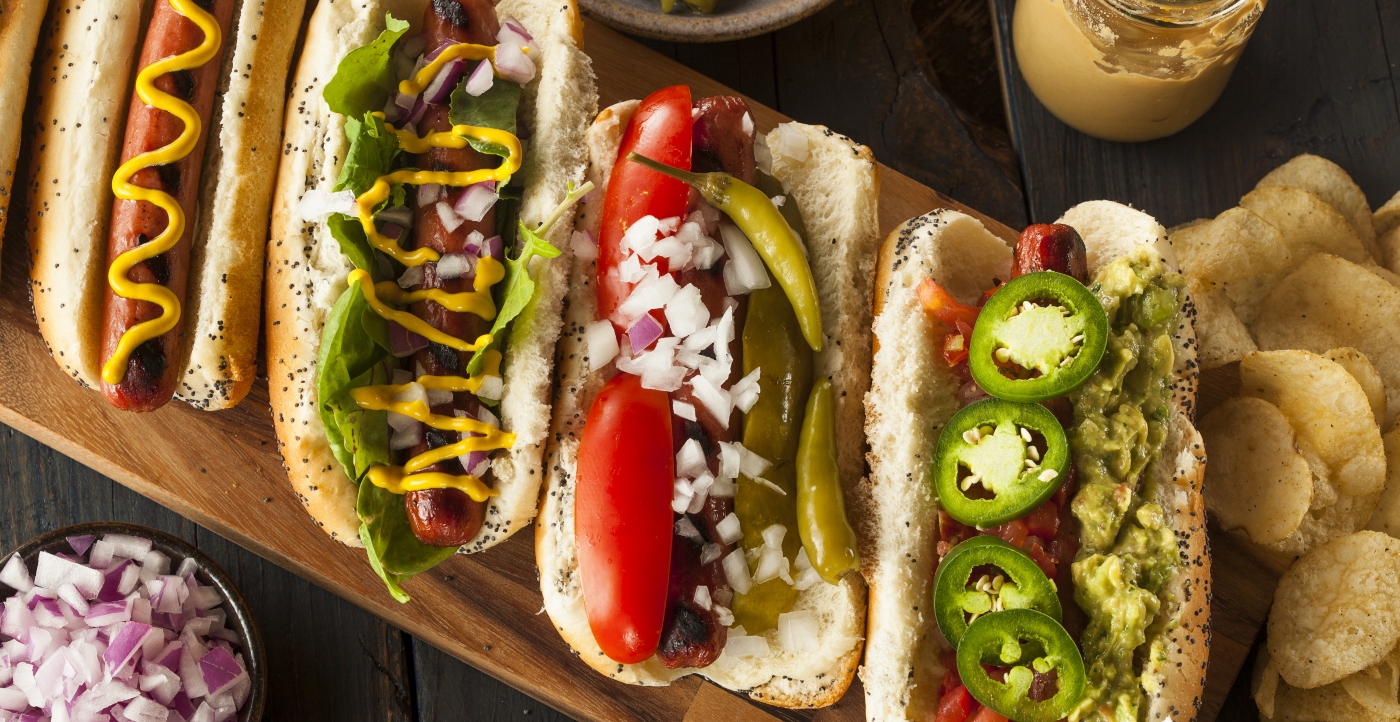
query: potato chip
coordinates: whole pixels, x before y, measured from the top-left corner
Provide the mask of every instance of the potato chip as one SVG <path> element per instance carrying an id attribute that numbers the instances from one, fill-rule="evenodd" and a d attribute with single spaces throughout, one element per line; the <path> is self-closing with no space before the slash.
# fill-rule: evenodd
<path id="1" fill-rule="evenodd" d="M 1198 359 L 1203 369 L 1213 369 L 1238 360 L 1258 349 L 1244 324 L 1240 321 L 1223 289 L 1208 291 L 1194 278 L 1187 276 L 1187 287 L 1196 309 L 1195 327 L 1198 344 Z"/>
<path id="2" fill-rule="evenodd" d="M 1378 505 L 1367 525 L 1368 529 L 1384 532 L 1394 537 L 1400 538 L 1400 425 L 1384 435 L 1383 440 L 1387 462 L 1387 480 Z"/>
<path id="3" fill-rule="evenodd" d="M 1258 182 L 1256 188 L 1270 186 L 1291 186 L 1311 192 L 1335 208 L 1348 221 L 1368 252 L 1379 260 L 1380 256 L 1375 246 L 1376 234 L 1372 221 L 1369 204 L 1363 191 L 1339 165 L 1327 159 L 1311 154 L 1301 154 L 1275 169 Z"/>
<path id="4" fill-rule="evenodd" d="M 1280 283 L 1269 296 L 1259 316 L 1252 325 L 1253 337 L 1260 349 L 1304 349 L 1318 353 L 1344 347 L 1354 348 L 1366 356 L 1383 379 L 1386 390 L 1388 424 L 1400 411 L 1400 322 L 1400 290 L 1366 268 L 1329 255 L 1316 255 L 1307 260 Z"/>
<path id="5" fill-rule="evenodd" d="M 1383 264 L 1393 272 L 1400 273 L 1400 226 L 1388 231 L 1378 238 L 1378 245 L 1384 258 Z"/>
<path id="6" fill-rule="evenodd" d="M 1279 683 L 1274 703 L 1274 715 L 1264 715 L 1261 710 L 1261 719 L 1270 722 L 1400 722 L 1400 718 L 1375 714 L 1349 695 L 1341 681 L 1311 689 L 1300 689 L 1284 683 Z"/>
<path id="7" fill-rule="evenodd" d="M 1263 186 L 1252 191 L 1241 199 L 1240 205 L 1254 212 L 1279 230 L 1285 244 L 1296 259 L 1301 260 L 1315 253 L 1331 253 L 1360 264 L 1370 258 L 1355 230 L 1342 214 L 1315 194 L 1299 188 L 1276 186 Z"/>
<path id="8" fill-rule="evenodd" d="M 1343 678 L 1339 683 L 1350 698 L 1366 709 L 1369 719 L 1393 719 L 1400 718 L 1400 660 L 1394 650 L 1384 659 L 1375 665 Z"/>
<path id="9" fill-rule="evenodd" d="M 1385 280 L 1392 285 L 1400 289 L 1400 274 L 1382 266 L 1375 266 L 1367 265 L 1366 269 Z"/>
<path id="10" fill-rule="evenodd" d="M 1313 476 L 1308 464 L 1295 448 L 1295 434 L 1289 421 L 1279 409 L 1269 402 L 1257 398 L 1233 397 L 1208 414 L 1199 426 L 1208 454 L 1204 491 L 1207 507 L 1227 530 L 1242 529 L 1251 540 L 1262 545 L 1274 545 L 1289 537 L 1300 525 L 1310 508 L 1313 492 Z"/>
<path id="11" fill-rule="evenodd" d="M 1400 228 L 1400 192 L 1397 192 L 1393 197 L 1373 213 L 1373 227 L 1378 236 L 1383 235 L 1396 228 Z"/>
<path id="12" fill-rule="evenodd" d="M 1332 485 L 1338 493 L 1350 496 L 1363 496 L 1380 493 L 1385 483 L 1385 460 L 1382 442 L 1367 396 L 1360 383 L 1340 364 L 1307 350 L 1258 351 L 1245 357 L 1240 363 L 1241 395 L 1263 399 L 1277 406 L 1293 427 L 1299 452 L 1308 461 L 1314 475 Z"/>
<path id="13" fill-rule="evenodd" d="M 1384 383 L 1376 369 L 1365 355 L 1352 348 L 1340 348 L 1329 351 L 1322 356 L 1337 363 L 1347 370 L 1358 382 L 1365 393 L 1372 410 L 1378 428 L 1387 428 L 1386 400 Z"/>
<path id="14" fill-rule="evenodd" d="M 1400 582 L 1400 541 L 1379 532 L 1363 531 L 1338 538 L 1321 545 L 1294 563 L 1280 578 L 1267 626 L 1269 655 L 1282 680 L 1295 687 L 1309 689 L 1329 684 L 1378 663 L 1389 654 L 1400 640 L 1400 596 L 1394 593 Z M 1276 712 L 1289 706 L 1281 699 L 1276 700 Z"/>
<path id="15" fill-rule="evenodd" d="M 1251 694 L 1263 718 L 1270 719 L 1274 716 L 1276 697 L 1282 682 L 1276 668 L 1272 665 L 1266 644 L 1258 648 L 1256 659 L 1251 679 Z"/>
<path id="16" fill-rule="evenodd" d="M 1177 252 L 1183 272 L 1213 284 L 1284 270 L 1291 267 L 1294 261 L 1291 251 L 1284 243 L 1280 231 L 1252 211 L 1233 207 L 1207 223 L 1174 229 L 1169 238 Z"/>

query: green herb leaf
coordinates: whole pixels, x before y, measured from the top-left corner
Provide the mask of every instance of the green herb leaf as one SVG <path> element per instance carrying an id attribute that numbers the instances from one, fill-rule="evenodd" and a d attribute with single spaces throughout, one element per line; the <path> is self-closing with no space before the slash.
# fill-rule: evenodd
<path id="1" fill-rule="evenodd" d="M 468 375 L 480 373 L 485 361 L 485 350 L 499 348 L 502 343 L 506 326 L 524 311 L 533 298 L 536 285 L 528 272 L 528 264 L 533 257 L 554 258 L 560 254 L 560 250 L 547 242 L 521 222 L 518 226 L 521 249 L 517 258 L 511 259 L 507 253 L 504 258 L 505 272 L 503 282 L 505 291 L 501 299 L 500 308 L 491 329 L 493 340 L 488 346 L 478 349 L 468 365 Z"/>
<path id="2" fill-rule="evenodd" d="M 347 117 L 345 131 L 351 145 L 333 192 L 350 189 L 357 197 L 370 189 L 379 178 L 392 170 L 393 159 L 399 148 L 397 136 L 389 131 L 383 119 L 366 112 L 362 121 L 354 117 Z M 400 191 L 400 205 L 403 196 Z"/>
<path id="3" fill-rule="evenodd" d="M 341 421 L 350 420 L 350 409 L 346 403 L 349 389 L 375 382 L 371 370 L 388 356 L 389 345 L 387 323 L 370 309 L 357 283 L 353 283 L 338 299 L 324 327 L 320 352 L 317 362 L 317 394 L 321 401 L 319 413 L 334 455 L 351 478 L 360 479 L 363 473 L 360 464 L 377 457 L 364 444 L 378 436 L 373 428 L 357 428 L 352 431 L 349 448 Z M 351 425 L 376 424 L 372 417 L 356 417 Z M 385 431 L 384 455 L 387 459 L 387 431 Z"/>
<path id="4" fill-rule="evenodd" d="M 517 129 L 516 117 L 522 90 L 519 84 L 495 77 L 492 87 L 479 96 L 472 96 L 464 90 L 469 72 L 450 96 L 449 120 L 454 125 L 465 125 L 495 129 L 515 133 Z M 479 152 L 504 157 L 509 156 L 509 151 L 503 146 L 469 137 L 468 142 Z"/>
<path id="5" fill-rule="evenodd" d="M 342 253 L 349 258 L 355 267 L 376 276 L 373 252 L 359 219 L 344 214 L 334 213 L 327 218 L 327 223 L 332 235 L 336 240 Z"/>
<path id="6" fill-rule="evenodd" d="M 361 117 L 366 112 L 382 110 L 389 97 L 397 90 L 397 80 L 393 65 L 392 51 L 395 44 L 409 30 L 409 23 L 395 18 L 390 14 L 386 14 L 386 28 L 374 41 L 347 54 L 336 69 L 336 73 L 323 89 L 323 97 L 332 111 L 351 118 Z"/>
<path id="7" fill-rule="evenodd" d="M 407 602 L 409 598 L 400 585 L 417 574 L 428 570 L 455 554 L 458 547 L 438 547 L 422 544 L 413 533 L 407 517 L 403 497 L 367 482 L 361 484 L 357 501 L 357 512 L 362 521 L 360 535 L 376 573 L 384 580 L 391 594 L 399 602 Z"/>

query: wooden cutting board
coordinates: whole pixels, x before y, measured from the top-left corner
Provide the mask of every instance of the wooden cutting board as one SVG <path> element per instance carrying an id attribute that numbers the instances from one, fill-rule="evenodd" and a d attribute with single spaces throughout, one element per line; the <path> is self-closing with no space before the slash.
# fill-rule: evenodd
<path id="1" fill-rule="evenodd" d="M 27 260 L 21 232 L 15 232 L 5 247 L 0 293 L 0 420 L 185 516 L 340 595 L 439 648 L 577 718 L 593 720 L 851 720 L 864 719 L 863 691 L 857 681 L 842 702 L 826 710 L 798 712 L 763 707 L 691 676 L 664 689 L 625 686 L 596 674 L 575 658 L 544 616 L 534 561 L 532 532 L 524 531 L 482 555 L 458 556 L 410 582 L 411 604 L 395 604 L 369 568 L 362 551 L 345 548 L 322 533 L 302 509 L 283 475 L 263 381 L 236 410 L 205 413 L 175 402 L 153 414 L 128 414 L 112 410 L 96 392 L 80 388 L 49 358 L 34 321 L 28 296 Z M 665 85 L 687 83 L 701 96 L 732 91 L 593 22 L 585 30 L 586 46 L 598 75 L 601 105 L 642 96 Z M 1254 637 L 1272 589 L 1261 599 L 1251 599 L 1249 585 L 1216 583 L 1216 600 L 1240 603 L 1217 606 L 1218 631 L 1214 651 L 1227 660 L 1226 689 Z M 1014 241 L 1015 231 L 882 166 L 880 222 L 882 234 L 909 217 L 938 208 L 955 208 L 980 217 L 994 233 Z M 1219 543 L 1217 568 L 1262 569 Z M 751 101 L 758 127 L 764 131 L 786 118 Z"/>

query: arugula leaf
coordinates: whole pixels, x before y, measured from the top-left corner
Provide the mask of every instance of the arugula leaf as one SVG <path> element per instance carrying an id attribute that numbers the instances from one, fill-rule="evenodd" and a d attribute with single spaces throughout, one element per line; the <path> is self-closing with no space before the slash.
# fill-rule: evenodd
<path id="1" fill-rule="evenodd" d="M 352 431 L 349 449 L 342 424 L 351 411 L 342 396 L 348 394 L 348 390 L 368 383 L 375 366 L 387 357 L 389 345 L 387 323 L 371 310 L 355 282 L 338 299 L 324 327 L 320 352 L 317 362 L 317 395 L 321 401 L 319 413 L 334 455 L 352 478 L 359 479 L 362 474 L 359 465 L 370 453 L 363 447 L 378 434 L 373 428 L 357 428 Z M 354 425 L 374 424 L 373 417 L 356 417 Z M 387 456 L 387 431 L 383 431 L 386 436 L 384 447 Z"/>
<path id="2" fill-rule="evenodd" d="M 466 125 L 489 128 L 515 133 L 517 129 L 516 117 L 522 90 L 521 85 L 499 78 L 495 78 L 492 87 L 479 96 L 472 96 L 464 90 L 469 72 L 450 96 L 449 120 L 454 125 Z M 478 152 L 505 157 L 510 154 L 504 146 L 470 137 L 469 142 Z"/>
<path id="3" fill-rule="evenodd" d="M 342 253 L 349 258 L 356 268 L 376 275 L 373 251 L 364 232 L 363 227 L 358 219 L 344 214 L 336 213 L 327 217 L 327 223 L 332 235 L 336 240 Z"/>
<path id="4" fill-rule="evenodd" d="M 429 570 L 456 553 L 458 547 L 438 547 L 426 545 L 417 539 L 410 526 L 402 497 L 367 482 L 361 483 L 357 500 L 357 512 L 362 521 L 360 537 L 369 555 L 371 565 L 386 584 L 392 596 L 401 603 L 409 601 L 409 596 L 401 589 L 401 584 L 417 574 Z"/>
<path id="5" fill-rule="evenodd" d="M 386 13 L 386 28 L 374 41 L 347 54 L 336 69 L 336 73 L 323 89 L 323 97 L 332 111 L 348 117 L 358 117 L 367 112 L 381 110 L 389 98 L 397 89 L 397 80 L 393 65 L 392 50 L 397 41 L 408 31 L 410 24 Z"/>
<path id="6" fill-rule="evenodd" d="M 499 348 L 502 343 L 506 326 L 519 315 L 533 299 L 536 284 L 528 272 L 528 264 L 533 257 L 552 258 L 559 256 L 561 251 L 530 229 L 522 222 L 518 222 L 518 227 L 521 249 L 517 259 L 511 259 L 507 253 L 504 258 L 505 272 L 503 282 L 505 291 L 495 320 L 490 331 L 493 337 L 491 344 L 477 350 L 468 365 L 467 375 L 479 374 L 485 362 L 485 350 Z"/>
<path id="7" fill-rule="evenodd" d="M 392 170 L 393 159 L 399 148 L 397 136 L 388 130 L 383 119 L 366 112 L 362 121 L 355 117 L 347 117 L 345 131 L 351 145 L 336 184 L 333 188 L 334 193 L 348 188 L 358 196 L 369 190 L 379 178 Z"/>

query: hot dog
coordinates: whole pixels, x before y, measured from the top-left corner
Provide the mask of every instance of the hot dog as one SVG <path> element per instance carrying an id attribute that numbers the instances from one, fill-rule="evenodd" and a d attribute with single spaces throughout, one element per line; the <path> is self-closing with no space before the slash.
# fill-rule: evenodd
<path id="1" fill-rule="evenodd" d="M 367 548 L 371 566 L 397 600 L 409 599 L 402 583 L 460 551 L 479 552 L 507 538 L 534 516 L 558 313 L 565 282 L 554 256 L 568 246 L 568 233 L 583 179 L 580 129 L 596 103 L 580 42 L 578 9 L 530 0 L 421 0 L 407 4 L 321 4 L 312 19 L 288 118 L 269 254 L 267 329 L 272 407 L 290 479 L 313 516 L 332 537 Z M 572 83 L 573 94 L 537 94 L 563 79 Z M 365 67 L 390 67 L 392 83 L 364 73 Z"/>
<path id="2" fill-rule="evenodd" d="M 1152 218 L 1124 206 L 1100 200 L 1072 208 L 1058 223 L 1030 225 L 1011 248 L 969 216 L 941 210 L 907 221 L 886 239 L 878 270 L 872 391 L 867 397 L 875 529 L 869 645 L 863 675 L 869 719 L 1011 719 L 1020 721 L 1189 718 L 1202 696 L 1209 625 L 1209 566 L 1199 492 L 1204 464 L 1199 436 L 1191 424 L 1196 368 L 1191 302 L 1165 251 L 1165 232 Z M 1003 640 L 1036 648 L 1036 658 L 1010 659 Z"/>
<path id="3" fill-rule="evenodd" d="M 44 81 L 36 124 L 37 168 L 30 196 L 31 281 L 36 316 L 51 354 L 68 375 L 101 391 L 113 407 L 151 412 L 174 396 L 205 409 L 230 408 L 246 394 L 255 376 L 263 238 L 274 179 L 280 98 L 267 100 L 264 89 L 283 85 L 304 5 L 290 0 L 153 0 L 147 13 L 140 2 L 125 0 L 94 18 L 78 3 L 61 0 L 41 55 Z"/>
<path id="4" fill-rule="evenodd" d="M 859 631 L 864 604 L 856 540 L 843 506 L 860 475 L 859 452 L 836 448 L 837 428 L 859 427 L 860 405 L 823 406 L 832 398 L 857 398 L 864 392 L 860 352 L 843 353 L 866 332 L 860 260 L 874 239 L 874 168 L 866 149 L 820 128 L 791 124 L 760 138 L 745 100 L 727 95 L 694 99 L 683 85 L 604 110 L 589 131 L 590 179 L 607 192 L 587 200 L 580 216 L 566 327 L 559 353 L 560 378 L 546 489 L 536 539 L 546 611 L 578 656 L 603 674 L 632 684 L 663 684 L 692 672 L 781 706 L 824 706 L 842 696 L 860 654 Z M 839 176 L 848 195 L 816 180 Z M 806 219 L 801 210 L 832 206 Z M 803 502 L 827 494 L 815 508 Z"/>

